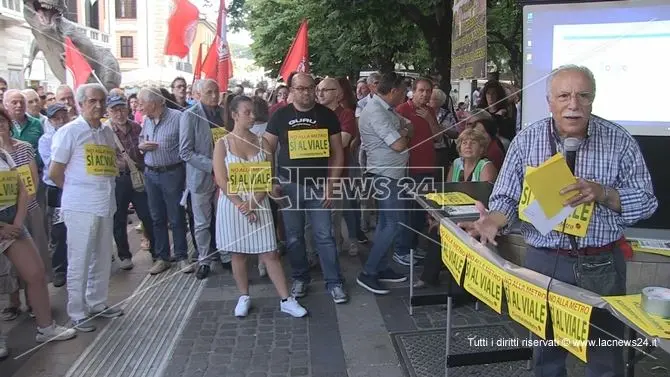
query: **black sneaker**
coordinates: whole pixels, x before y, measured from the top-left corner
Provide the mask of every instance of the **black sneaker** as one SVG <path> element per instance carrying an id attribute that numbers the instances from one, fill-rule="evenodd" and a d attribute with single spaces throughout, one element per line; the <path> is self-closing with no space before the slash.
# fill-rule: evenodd
<path id="1" fill-rule="evenodd" d="M 61 287 L 65 285 L 66 283 L 66 274 L 64 273 L 60 273 L 60 272 L 54 274 L 52 282 L 54 287 Z"/>
<path id="2" fill-rule="evenodd" d="M 390 290 L 386 289 L 379 281 L 377 277 L 374 277 L 361 272 L 357 278 L 357 284 L 362 287 L 375 294 L 384 295 L 390 293 Z"/>
<path id="3" fill-rule="evenodd" d="M 360 244 L 364 244 L 368 242 L 369 240 L 365 233 L 364 232 L 359 230 L 357 236 L 357 242 Z"/>
<path id="4" fill-rule="evenodd" d="M 208 276 L 210 272 L 210 266 L 205 264 L 198 266 L 198 269 L 196 273 L 196 277 L 198 280 L 202 280 L 208 277 Z"/>
<path id="5" fill-rule="evenodd" d="M 390 268 L 387 268 L 386 270 L 379 272 L 378 276 L 378 280 L 381 282 L 397 283 L 406 281 L 407 277 L 404 275 L 396 272 Z"/>

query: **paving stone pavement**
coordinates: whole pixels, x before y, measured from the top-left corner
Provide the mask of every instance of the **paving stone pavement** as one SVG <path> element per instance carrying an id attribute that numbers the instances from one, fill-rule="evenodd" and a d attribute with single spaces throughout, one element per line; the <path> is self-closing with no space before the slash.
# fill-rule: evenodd
<path id="1" fill-rule="evenodd" d="M 408 376 L 401 354 L 393 342 L 401 334 L 440 333 L 446 325 L 446 312 L 443 304 L 414 308 L 414 315 L 409 315 L 408 282 L 392 285 L 391 295 L 374 296 L 356 285 L 355 280 L 367 252 L 363 246 L 359 258 L 342 255 L 340 259 L 343 273 L 351 298 L 348 304 L 336 306 L 325 291 L 321 274 L 318 270 L 313 271 L 309 294 L 299 301 L 311 312 L 306 318 L 293 318 L 279 311 L 279 300 L 270 279 L 258 277 L 255 258 L 248 258 L 252 300 L 252 310 L 247 318 L 237 319 L 232 313 L 238 297 L 232 274 L 216 265 L 206 283 L 191 316 L 175 344 L 167 367 L 162 375 L 149 377 L 207 377 L 212 376 L 235 377 L 399 377 Z M 0 377 L 62 377 L 77 357 L 96 337 L 96 333 L 80 334 L 76 341 L 51 344 L 20 361 L 6 360 L 0 363 Z M 523 337 L 528 332 L 483 306 L 477 311 L 471 304 L 454 309 L 453 324 L 458 327 L 504 324 Z M 131 294 L 150 261 L 129 273 L 123 271 L 113 277 L 113 303 Z M 659 351 L 653 351 L 656 360 L 648 358 L 638 364 L 636 377 L 668 376 L 670 368 L 670 357 Z M 35 335 L 30 320 L 24 319 L 9 332 L 10 339 Z M 569 376 L 584 376 L 584 365 L 569 355 Z M 468 374 L 453 373 L 452 375 L 483 375 L 492 368 L 485 366 L 470 367 Z M 504 366 L 495 370 L 506 370 L 510 375 L 527 376 L 531 372 Z M 55 310 L 62 318 L 64 298 L 61 289 L 53 298 L 59 300 Z M 425 350 L 444 360 L 444 350 L 437 347 Z M 18 343 L 35 344 L 22 340 Z M 287 276 L 291 270 L 286 265 Z M 402 267 L 393 265 L 400 272 Z"/>

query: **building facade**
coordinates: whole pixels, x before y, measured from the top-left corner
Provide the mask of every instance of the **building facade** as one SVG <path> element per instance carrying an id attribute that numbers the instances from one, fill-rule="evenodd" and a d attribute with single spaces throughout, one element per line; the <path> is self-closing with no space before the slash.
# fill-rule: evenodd
<path id="1" fill-rule="evenodd" d="M 38 53 L 29 76 L 24 70 L 30 54 L 30 42 L 33 38 L 30 26 L 25 22 L 23 14 L 23 0 L 0 0 L 0 38 L 3 42 L 3 49 L 0 49 L 0 76 L 7 80 L 11 88 L 21 88 L 43 86 L 48 90 L 53 91 L 60 83 L 52 73 L 42 54 Z M 67 0 L 66 4 L 68 8 L 65 17 L 80 25 L 80 29 L 97 45 L 114 51 L 114 39 L 110 33 L 114 21 L 114 17 L 109 17 L 113 11 L 116 0 Z"/>
<path id="2" fill-rule="evenodd" d="M 143 86 L 168 86 L 175 77 L 180 76 L 185 77 L 189 82 L 193 77 L 193 69 L 199 45 L 203 43 L 203 59 L 209 45 L 214 38 L 215 28 L 212 23 L 202 18 L 198 25 L 196 35 L 189 55 L 182 59 L 164 54 L 165 43 L 168 31 L 167 22 L 171 14 L 173 3 L 165 0 L 115 0 L 115 21 L 112 27 L 112 33 L 115 37 L 115 55 L 119 62 L 122 74 L 122 85 L 128 89 L 137 88 Z"/>

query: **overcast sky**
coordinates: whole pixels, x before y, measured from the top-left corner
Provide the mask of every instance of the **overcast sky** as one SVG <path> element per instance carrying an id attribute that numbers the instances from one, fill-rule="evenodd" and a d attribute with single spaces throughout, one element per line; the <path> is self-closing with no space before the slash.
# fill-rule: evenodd
<path id="1" fill-rule="evenodd" d="M 240 44 L 246 46 L 251 45 L 252 41 L 250 34 L 246 30 L 242 30 L 236 33 L 229 30 L 227 36 L 230 43 Z M 214 9 L 210 8 L 207 17 L 210 20 L 215 24 L 218 11 L 217 7 L 215 5 Z M 203 6 L 204 0 L 191 0 L 193 4 L 199 7 L 203 11 L 207 11 L 201 7 Z M 213 0 L 212 2 L 216 4 L 219 1 Z M 231 0 L 227 0 L 228 3 Z"/>

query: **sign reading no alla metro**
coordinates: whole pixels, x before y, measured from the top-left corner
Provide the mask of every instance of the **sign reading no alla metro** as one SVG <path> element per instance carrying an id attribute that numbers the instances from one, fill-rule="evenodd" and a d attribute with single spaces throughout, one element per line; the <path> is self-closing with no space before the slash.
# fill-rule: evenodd
<path id="1" fill-rule="evenodd" d="M 456 0 L 453 8 L 451 80 L 481 78 L 486 77 L 486 60 L 487 46 L 486 23 L 486 0 Z"/>

